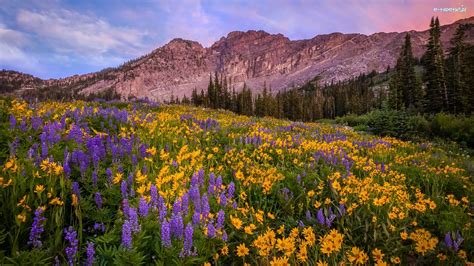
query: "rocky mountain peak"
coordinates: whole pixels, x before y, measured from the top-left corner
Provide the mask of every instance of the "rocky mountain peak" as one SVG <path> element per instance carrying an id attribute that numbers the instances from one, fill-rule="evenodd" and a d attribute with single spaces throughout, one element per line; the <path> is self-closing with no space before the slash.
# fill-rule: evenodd
<path id="1" fill-rule="evenodd" d="M 67 78 L 56 80 L 39 81 L 29 76 L 4 71 L 0 72 L 0 84 L 16 84 L 14 88 L 52 87 L 80 91 L 85 94 L 94 93 L 111 88 L 124 97 L 132 96 L 140 98 L 148 97 L 158 100 L 165 100 L 174 97 L 190 96 L 193 89 L 205 89 L 211 73 L 216 72 L 226 76 L 237 91 L 246 83 L 253 91 L 262 88 L 264 83 L 275 91 L 299 85 L 320 75 L 320 82 L 339 81 L 372 71 L 384 71 L 387 66 L 394 66 L 407 32 L 411 35 L 414 56 L 419 57 L 425 52 L 429 36 L 429 31 L 392 32 L 388 33 L 379 32 L 371 35 L 334 33 L 318 35 L 310 39 L 300 40 L 291 40 L 281 34 L 273 34 L 260 30 L 250 30 L 248 31 L 234 31 L 221 38 L 207 49 L 198 42 L 177 38 L 148 54 L 127 63 L 119 67 L 85 75 L 77 75 Z M 474 16 L 442 27 L 441 41 L 446 52 L 450 47 L 450 40 L 460 23 L 474 23 Z M 467 42 L 474 43 L 474 26 L 466 32 Z"/>

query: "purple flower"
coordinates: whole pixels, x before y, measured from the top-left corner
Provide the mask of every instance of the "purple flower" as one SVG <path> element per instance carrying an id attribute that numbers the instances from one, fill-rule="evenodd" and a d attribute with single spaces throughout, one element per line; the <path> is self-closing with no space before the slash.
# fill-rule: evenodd
<path id="1" fill-rule="evenodd" d="M 165 219 L 166 220 L 163 220 L 161 228 L 161 237 L 162 245 L 165 247 L 171 247 L 171 237 L 170 226 L 169 222 Z"/>
<path id="2" fill-rule="evenodd" d="M 223 230 L 222 239 L 224 242 L 227 242 L 228 238 L 228 236 L 225 230 L 224 232 Z"/>
<path id="3" fill-rule="evenodd" d="M 225 219 L 225 212 L 223 210 L 219 210 L 218 214 L 217 215 L 217 221 L 216 228 L 219 229 L 223 228 L 224 223 Z"/>
<path id="4" fill-rule="evenodd" d="M 181 215 L 179 214 L 173 214 L 170 222 L 171 235 L 179 239 L 182 239 L 183 237 L 183 227 L 184 229 L 183 219 Z"/>
<path id="5" fill-rule="evenodd" d="M 95 195 L 95 202 L 97 206 L 98 209 L 101 209 L 102 207 L 102 202 L 103 204 L 102 198 L 100 192 L 96 192 Z"/>
<path id="6" fill-rule="evenodd" d="M 199 224 L 200 222 L 200 215 L 202 215 L 198 212 L 194 212 L 193 216 L 192 217 L 192 221 L 194 225 Z"/>
<path id="7" fill-rule="evenodd" d="M 42 246 L 42 242 L 40 240 L 41 235 L 44 231 L 44 221 L 47 219 L 43 217 L 43 212 L 44 212 L 43 208 L 40 207 L 35 210 L 35 216 L 33 220 L 32 227 L 30 232 L 28 244 L 33 246 L 34 248 L 38 248 Z"/>
<path id="8" fill-rule="evenodd" d="M 167 214 L 167 207 L 164 200 L 162 196 L 160 195 L 158 199 L 159 215 L 160 222 L 161 220 L 162 222 Z"/>
<path id="9" fill-rule="evenodd" d="M 217 191 L 221 190 L 223 184 L 222 177 L 219 175 L 216 180 L 215 182 L 216 190 L 219 190 Z"/>
<path id="10" fill-rule="evenodd" d="M 121 191 L 122 199 L 126 199 L 128 196 L 128 186 L 126 181 L 124 180 L 122 180 L 121 185 Z"/>
<path id="11" fill-rule="evenodd" d="M 66 247 L 65 251 L 69 264 L 70 265 L 74 265 L 76 258 L 78 247 L 77 233 L 72 226 L 69 226 L 68 228 L 64 230 L 65 236 L 65 240 L 69 242 L 68 246 Z"/>
<path id="12" fill-rule="evenodd" d="M 76 195 L 78 202 L 80 199 L 80 191 L 79 184 L 77 182 L 73 182 L 72 185 L 72 193 Z"/>
<path id="13" fill-rule="evenodd" d="M 179 199 L 174 202 L 172 210 L 173 214 L 177 214 L 181 212 L 181 202 Z"/>
<path id="14" fill-rule="evenodd" d="M 122 226 L 122 244 L 125 248 L 130 249 L 132 248 L 132 232 L 131 225 L 129 220 L 125 220 Z"/>
<path id="15" fill-rule="evenodd" d="M 213 194 L 214 192 L 215 174 L 213 173 L 211 173 L 209 177 L 208 193 L 209 194 Z"/>
<path id="16" fill-rule="evenodd" d="M 138 209 L 130 207 L 129 210 L 128 215 L 132 232 L 136 233 L 140 232 L 141 228 L 140 227 L 140 223 L 139 225 L 138 218 L 137 210 Z"/>
<path id="17" fill-rule="evenodd" d="M 92 182 L 94 187 L 97 187 L 98 177 L 97 170 L 94 170 L 92 173 Z"/>
<path id="18" fill-rule="evenodd" d="M 207 236 L 210 238 L 214 238 L 215 236 L 215 228 L 212 221 L 210 221 L 207 226 Z"/>
<path id="19" fill-rule="evenodd" d="M 150 194 L 151 200 L 150 200 L 152 208 L 157 208 L 158 206 L 158 193 L 157 189 L 155 185 L 151 185 L 150 190 Z"/>
<path id="20" fill-rule="evenodd" d="M 144 217 L 148 216 L 149 210 L 149 206 L 144 197 L 140 197 L 139 206 L 139 212 L 140 216 Z"/>
<path id="21" fill-rule="evenodd" d="M 193 236 L 194 232 L 193 227 L 190 223 L 188 223 L 185 229 L 184 235 L 185 234 L 184 238 L 183 249 L 181 253 L 180 254 L 181 257 L 192 255 L 191 251 L 193 244 Z"/>
<path id="22" fill-rule="evenodd" d="M 94 223 L 94 226 L 93 227 L 95 231 L 100 231 L 105 232 L 105 228 L 106 229 L 104 224 L 102 223 Z"/>
<path id="23" fill-rule="evenodd" d="M 220 204 L 221 206 L 225 206 L 227 202 L 227 199 L 225 194 L 224 192 L 220 194 Z"/>
<path id="24" fill-rule="evenodd" d="M 228 187 L 228 194 L 227 196 L 230 201 L 233 198 L 235 190 L 235 186 L 234 182 L 230 182 L 229 186 Z"/>
<path id="25" fill-rule="evenodd" d="M 94 262 L 95 251 L 94 247 L 94 243 L 92 242 L 87 242 L 86 255 L 86 260 L 84 264 L 87 266 L 92 266 Z"/>
<path id="26" fill-rule="evenodd" d="M 319 209 L 317 213 L 317 218 L 319 223 L 324 225 L 325 223 L 325 217 L 323 211 L 323 209 Z"/>
<path id="27" fill-rule="evenodd" d="M 203 195 L 202 200 L 201 198 L 202 212 L 203 218 L 206 219 L 208 218 L 210 211 L 210 207 L 207 195 L 205 195 L 207 194 Z"/>
<path id="28" fill-rule="evenodd" d="M 10 115 L 10 129 L 14 129 L 16 127 L 17 121 L 14 115 L 12 115 L 14 114 Z"/>
<path id="29" fill-rule="evenodd" d="M 181 198 L 181 210 L 185 216 L 188 214 L 189 202 L 189 197 L 188 193 L 185 193 Z"/>

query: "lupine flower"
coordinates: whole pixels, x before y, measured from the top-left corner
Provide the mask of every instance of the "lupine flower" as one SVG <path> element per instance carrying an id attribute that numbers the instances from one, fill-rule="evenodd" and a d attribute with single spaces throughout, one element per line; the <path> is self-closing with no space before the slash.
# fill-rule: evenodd
<path id="1" fill-rule="evenodd" d="M 163 221 L 165 216 L 167 215 L 167 207 L 164 200 L 162 196 L 160 195 L 158 199 L 159 216 L 160 221 Z"/>
<path id="2" fill-rule="evenodd" d="M 227 242 L 228 238 L 228 236 L 226 232 L 227 231 L 223 231 L 222 236 L 222 240 L 225 242 Z"/>
<path id="3" fill-rule="evenodd" d="M 317 218 L 319 223 L 324 225 L 325 223 L 325 217 L 323 211 L 323 209 L 319 209 L 317 213 Z"/>
<path id="4" fill-rule="evenodd" d="M 171 247 L 171 235 L 170 224 L 166 219 L 164 220 L 163 220 L 161 228 L 161 241 L 163 246 L 166 247 Z"/>
<path id="5" fill-rule="evenodd" d="M 448 248 L 452 249 L 457 252 L 458 251 L 461 244 L 464 240 L 460 234 L 458 230 L 455 235 L 454 232 L 449 232 L 445 234 L 444 242 Z M 453 237 L 454 236 L 456 237 Z"/>
<path id="6" fill-rule="evenodd" d="M 92 266 L 94 262 L 95 258 L 94 260 L 95 253 L 94 244 L 93 242 L 87 242 L 86 255 L 86 260 L 84 264 L 84 265 L 88 266 Z"/>
<path id="7" fill-rule="evenodd" d="M 157 189 L 155 185 L 151 185 L 150 190 L 150 198 L 151 207 L 153 208 L 157 208 L 158 206 L 158 193 Z"/>
<path id="8" fill-rule="evenodd" d="M 181 210 L 185 216 L 188 214 L 189 202 L 189 197 L 188 193 L 185 193 L 181 198 Z"/>
<path id="9" fill-rule="evenodd" d="M 183 237 L 183 227 L 184 229 L 183 219 L 181 215 L 179 214 L 173 214 L 170 222 L 171 235 L 179 239 L 182 239 Z"/>
<path id="10" fill-rule="evenodd" d="M 204 219 L 208 219 L 207 218 L 209 215 L 210 211 L 210 207 L 207 195 L 205 194 L 204 194 L 201 200 L 202 210 L 202 214 Z"/>
<path id="11" fill-rule="evenodd" d="M 192 217 L 192 221 L 194 225 L 199 224 L 200 222 L 200 218 L 201 214 L 198 212 L 194 212 L 193 216 Z"/>
<path id="12" fill-rule="evenodd" d="M 224 192 L 223 191 L 220 195 L 220 204 L 221 206 L 225 206 L 227 202 L 227 200 L 226 196 Z"/>
<path id="13" fill-rule="evenodd" d="M 140 216 L 144 217 L 148 216 L 149 208 L 149 206 L 144 197 L 140 197 L 139 206 L 139 212 Z"/>
<path id="14" fill-rule="evenodd" d="M 126 181 L 124 180 L 122 180 L 121 185 L 121 191 L 122 199 L 126 199 L 128 196 L 128 186 Z"/>
<path id="15" fill-rule="evenodd" d="M 234 182 L 230 182 L 230 183 L 228 187 L 228 194 L 227 196 L 230 201 L 233 197 L 235 192 L 235 186 Z"/>
<path id="16" fill-rule="evenodd" d="M 125 248 L 130 249 L 132 248 L 132 232 L 131 225 L 129 220 L 125 220 L 122 226 L 122 244 Z"/>
<path id="17" fill-rule="evenodd" d="M 30 231 L 29 239 L 28 244 L 33 246 L 34 248 L 38 248 L 42 246 L 42 242 L 40 240 L 41 235 L 44 231 L 44 221 L 47 219 L 43 217 L 44 208 L 40 207 L 38 207 L 35 211 L 35 216 L 33 220 L 32 227 Z"/>
<path id="18" fill-rule="evenodd" d="M 78 250 L 78 246 L 77 233 L 72 226 L 69 226 L 68 228 L 64 230 L 65 236 L 65 240 L 69 243 L 65 250 L 69 265 L 74 265 L 76 259 L 76 255 Z"/>
<path id="19" fill-rule="evenodd" d="M 219 229 L 223 228 L 224 223 L 225 219 L 225 213 L 222 209 L 220 210 L 219 211 L 217 215 L 217 221 L 216 228 Z"/>
<path id="20" fill-rule="evenodd" d="M 192 250 L 193 242 L 193 236 L 194 232 L 193 227 L 190 223 L 188 223 L 185 229 L 185 232 L 183 248 L 182 252 L 180 254 L 181 257 L 189 256 L 192 255 L 191 250 Z"/>
<path id="21" fill-rule="evenodd" d="M 135 208 L 130 207 L 129 210 L 128 215 L 132 232 L 137 233 L 141 230 L 140 223 L 139 225 L 138 218 L 137 209 Z"/>
<path id="22" fill-rule="evenodd" d="M 215 237 L 215 228 L 212 221 L 210 221 L 207 226 L 207 235 L 210 239 L 211 238 Z"/>
<path id="23" fill-rule="evenodd" d="M 219 175 L 216 180 L 215 182 L 215 186 L 218 191 L 222 189 L 221 188 L 223 184 L 222 177 Z"/>
<path id="24" fill-rule="evenodd" d="M 76 195 L 78 202 L 80 199 L 80 191 L 79 184 L 77 182 L 73 182 L 72 185 L 72 192 L 75 196 Z"/>
<path id="25" fill-rule="evenodd" d="M 98 177 L 97 170 L 94 170 L 92 173 L 92 182 L 94 187 L 97 187 Z"/>
<path id="26" fill-rule="evenodd" d="M 93 227 L 95 231 L 100 231 L 105 232 L 105 228 L 106 229 L 104 224 L 102 223 L 94 223 L 94 226 Z"/>
<path id="27" fill-rule="evenodd" d="M 97 206 L 98 209 L 101 209 L 102 207 L 102 202 L 103 204 L 102 198 L 100 192 L 96 192 L 95 195 L 95 202 Z"/>

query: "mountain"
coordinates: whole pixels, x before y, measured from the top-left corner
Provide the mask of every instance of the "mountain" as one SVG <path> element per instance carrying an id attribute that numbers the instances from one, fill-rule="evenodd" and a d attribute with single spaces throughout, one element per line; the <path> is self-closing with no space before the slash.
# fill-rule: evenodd
<path id="1" fill-rule="evenodd" d="M 314 38 L 302 40 L 291 40 L 281 34 L 270 34 L 266 32 L 250 30 L 246 32 L 233 31 L 207 48 L 195 41 L 176 39 L 144 56 L 128 62 L 116 68 L 105 69 L 99 72 L 82 75 L 77 75 L 62 79 L 41 80 L 32 76 L 12 71 L 0 71 L 0 91 L 5 87 L 23 90 L 31 89 L 52 88 L 89 94 L 113 89 L 124 98 L 130 96 L 160 100 L 169 99 L 172 95 L 180 97 L 184 95 L 190 96 L 192 89 L 206 89 L 210 74 L 215 72 L 227 76 L 237 91 L 245 82 L 254 90 L 262 89 L 264 82 L 275 91 L 302 84 L 318 75 L 321 76 L 321 82 L 326 82 L 342 80 L 372 71 L 383 71 L 389 66 L 394 66 L 406 33 L 411 33 L 414 56 L 419 57 L 424 53 L 429 35 L 428 31 L 420 31 L 377 33 L 371 35 L 335 33 L 315 36 Z M 474 23 L 474 16 L 442 27 L 442 46 L 447 50 L 450 46 L 449 40 L 460 23 Z M 467 34 L 469 43 L 474 43 L 474 26 Z"/>

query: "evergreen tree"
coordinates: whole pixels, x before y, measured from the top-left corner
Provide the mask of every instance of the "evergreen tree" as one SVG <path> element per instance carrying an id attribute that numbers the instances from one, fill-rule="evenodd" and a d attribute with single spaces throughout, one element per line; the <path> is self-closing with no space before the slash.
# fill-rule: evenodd
<path id="1" fill-rule="evenodd" d="M 449 109 L 448 95 L 445 78 L 444 65 L 444 58 L 443 51 L 440 39 L 440 27 L 438 18 L 432 18 L 430 25 L 430 37 L 427 46 L 427 50 L 424 56 L 424 61 L 426 72 L 425 76 L 426 86 L 426 109 L 430 112 L 438 112 Z"/>
<path id="2" fill-rule="evenodd" d="M 451 105 L 450 111 L 454 113 L 465 113 L 469 112 L 470 105 L 469 98 L 469 88 L 471 85 L 467 81 L 468 76 L 473 74 L 472 71 L 472 66 L 468 65 L 466 61 L 468 55 L 466 54 L 469 45 L 465 43 L 466 36 L 465 31 L 471 26 L 468 24 L 460 24 L 451 40 L 452 47 L 449 52 L 449 56 L 446 63 L 446 69 L 448 93 Z"/>

